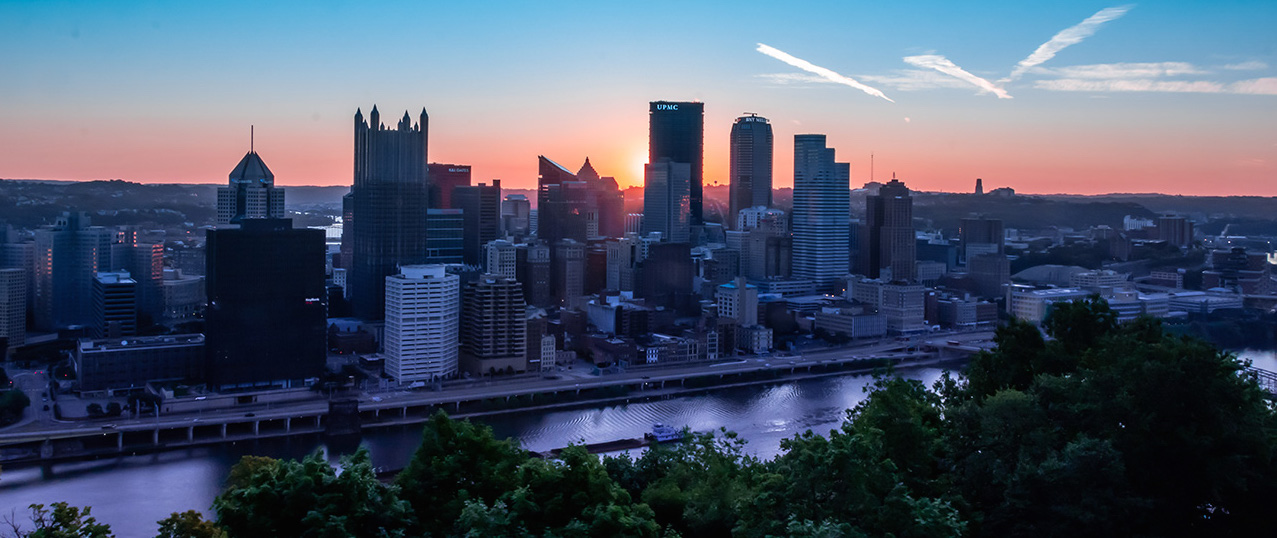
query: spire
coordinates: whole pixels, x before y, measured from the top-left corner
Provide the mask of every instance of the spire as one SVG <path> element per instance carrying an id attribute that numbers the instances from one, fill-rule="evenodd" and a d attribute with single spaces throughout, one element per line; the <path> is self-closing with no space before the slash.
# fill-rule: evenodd
<path id="1" fill-rule="evenodd" d="M 254 147 L 255 131 L 254 133 L 255 127 L 254 125 L 250 125 L 250 153 L 255 153 Z"/>
<path id="2" fill-rule="evenodd" d="M 576 175 L 579 180 L 590 182 L 596 181 L 601 178 L 591 164 L 587 156 L 585 162 Z"/>

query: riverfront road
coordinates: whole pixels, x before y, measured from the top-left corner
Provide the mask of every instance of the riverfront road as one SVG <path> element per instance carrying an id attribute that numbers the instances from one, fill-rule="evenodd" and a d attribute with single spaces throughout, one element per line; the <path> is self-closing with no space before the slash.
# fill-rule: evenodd
<path id="1" fill-rule="evenodd" d="M 484 384 L 449 388 L 439 391 L 402 391 L 354 394 L 360 403 L 360 411 L 378 413 L 385 411 L 405 416 L 410 408 L 448 407 L 458 408 L 464 403 L 531 395 L 571 393 L 613 387 L 633 387 L 641 389 L 657 389 L 680 384 L 687 379 L 716 376 L 722 378 L 766 371 L 788 374 L 864 361 L 889 359 L 903 364 L 949 352 L 955 356 L 963 356 L 991 346 L 992 331 L 948 333 L 901 340 L 882 341 L 854 347 L 829 348 L 792 355 L 753 356 L 711 363 L 634 367 L 626 372 L 581 378 L 531 378 L 489 381 Z M 290 424 L 279 429 L 307 431 L 319 426 L 329 410 L 327 399 L 271 404 L 264 408 L 257 406 L 126 419 L 118 418 L 72 423 L 63 422 L 38 424 L 33 422 L 5 429 L 0 435 L 0 448 L 26 443 L 131 432 L 157 432 L 161 430 L 195 430 L 221 426 L 225 437 L 225 425 L 252 423 L 252 433 L 257 434 L 257 424 L 274 421 Z M 298 421 L 298 427 L 291 426 L 292 421 Z"/>

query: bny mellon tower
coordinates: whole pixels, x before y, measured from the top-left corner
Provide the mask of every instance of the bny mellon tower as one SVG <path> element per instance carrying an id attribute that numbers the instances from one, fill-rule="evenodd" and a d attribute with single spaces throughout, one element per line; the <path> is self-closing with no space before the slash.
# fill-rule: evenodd
<path id="1" fill-rule="evenodd" d="M 389 129 L 381 123 L 378 109 L 374 106 L 366 122 L 360 110 L 354 117 L 355 151 L 351 222 L 344 224 L 353 235 L 350 297 L 355 316 L 370 321 L 384 318 L 386 277 L 399 274 L 399 267 L 425 263 L 427 252 L 428 169 L 427 165 L 428 117 L 424 107 L 416 125 L 405 111 L 396 128 Z"/>

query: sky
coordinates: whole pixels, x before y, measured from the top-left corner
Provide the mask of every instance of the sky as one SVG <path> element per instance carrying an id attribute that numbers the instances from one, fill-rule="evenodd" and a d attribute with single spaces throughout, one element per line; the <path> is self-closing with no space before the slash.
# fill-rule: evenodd
<path id="1" fill-rule="evenodd" d="M 587 156 L 600 174 L 616 176 L 623 186 L 641 184 L 646 152 L 648 101 L 665 100 L 705 102 L 705 185 L 727 184 L 729 132 L 733 119 L 748 111 L 769 118 L 775 128 L 775 187 L 792 186 L 793 134 L 822 133 L 852 171 L 851 186 L 897 176 L 914 190 L 970 191 L 979 176 L 986 189 L 1008 186 L 1022 193 L 1158 192 L 1191 195 L 1277 195 L 1277 1 L 1061 2 L 539 2 L 0 2 L 0 179 L 120 179 L 151 183 L 222 183 L 249 147 L 249 126 L 256 126 L 255 148 L 283 185 L 350 185 L 353 165 L 353 115 L 376 104 L 387 122 L 426 108 L 430 116 L 430 161 L 472 165 L 474 182 L 500 179 L 507 188 L 535 188 L 538 154 L 576 170 Z"/>

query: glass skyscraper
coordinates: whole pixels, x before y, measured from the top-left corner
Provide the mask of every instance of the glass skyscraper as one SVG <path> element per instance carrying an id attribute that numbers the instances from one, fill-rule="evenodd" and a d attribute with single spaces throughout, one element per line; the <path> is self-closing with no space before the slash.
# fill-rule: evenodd
<path id="1" fill-rule="evenodd" d="M 753 114 L 736 119 L 731 129 L 730 146 L 730 190 L 729 213 L 724 221 L 725 226 L 735 229 L 737 216 L 742 209 L 759 206 L 770 206 L 772 202 L 773 144 L 772 128 L 767 119 Z"/>
<path id="2" fill-rule="evenodd" d="M 650 125 L 649 140 L 649 164 L 657 164 L 664 158 L 676 163 L 685 163 L 690 165 L 689 201 L 690 205 L 690 224 L 694 226 L 703 224 L 703 196 L 702 192 L 703 172 L 704 104 L 697 102 L 681 102 L 658 101 L 650 103 L 649 114 Z"/>
<path id="3" fill-rule="evenodd" d="M 835 162 L 835 150 L 826 146 L 826 135 L 807 134 L 795 136 L 793 215 L 793 254 L 792 271 L 795 278 L 812 280 L 817 290 L 827 291 L 837 289 L 839 280 L 848 274 L 850 221 L 849 214 L 850 193 L 849 188 L 850 164 Z"/>

